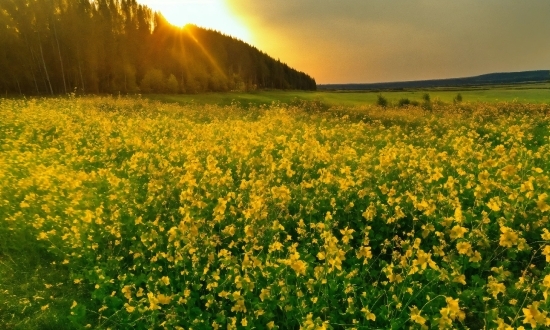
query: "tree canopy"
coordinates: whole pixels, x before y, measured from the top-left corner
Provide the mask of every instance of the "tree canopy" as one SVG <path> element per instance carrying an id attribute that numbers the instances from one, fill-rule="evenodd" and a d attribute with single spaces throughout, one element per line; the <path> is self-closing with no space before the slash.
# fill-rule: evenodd
<path id="1" fill-rule="evenodd" d="M 260 89 L 293 89 L 316 90 L 315 80 L 306 74 L 298 71 L 239 40 L 215 31 L 191 25 L 179 28 L 168 23 L 161 14 L 132 0 L 3 0 L 0 4 L 0 85 L 6 93 L 35 94 L 59 94 L 71 92 L 75 88 L 84 93 L 193 93 L 209 91 L 249 90 Z"/>

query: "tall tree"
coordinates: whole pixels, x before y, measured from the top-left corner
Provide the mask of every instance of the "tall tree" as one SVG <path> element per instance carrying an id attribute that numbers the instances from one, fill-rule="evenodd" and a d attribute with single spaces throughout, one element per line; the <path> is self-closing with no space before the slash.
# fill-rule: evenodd
<path id="1" fill-rule="evenodd" d="M 182 92 L 192 93 L 210 91 L 240 90 L 261 88 L 316 89 L 315 81 L 306 74 L 296 71 L 243 42 L 217 32 L 190 25 L 183 28 L 174 27 L 159 14 L 133 0 L 1 0 L 0 8 L 0 86 L 8 93 L 42 94 L 66 93 L 74 88 L 87 93 Z"/>

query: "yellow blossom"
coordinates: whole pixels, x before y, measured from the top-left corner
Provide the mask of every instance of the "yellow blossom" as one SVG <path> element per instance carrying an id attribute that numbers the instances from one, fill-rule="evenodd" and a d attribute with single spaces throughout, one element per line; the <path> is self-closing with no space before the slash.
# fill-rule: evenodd
<path id="1" fill-rule="evenodd" d="M 544 193 L 540 195 L 539 194 L 537 201 L 537 205 L 538 209 L 542 212 L 546 212 L 550 210 L 550 206 L 546 203 L 546 198 L 549 196 L 545 193 Z"/>
<path id="2" fill-rule="evenodd" d="M 549 262 L 550 262 L 550 245 L 546 245 L 543 250 L 542 253 L 542 254 L 546 256 L 546 261 Z"/>
<path id="3" fill-rule="evenodd" d="M 499 283 L 493 276 L 489 276 L 489 282 L 487 286 L 487 291 L 496 299 L 498 294 L 500 293 L 504 294 L 506 290 L 506 288 L 504 284 L 503 283 Z"/>
<path id="4" fill-rule="evenodd" d="M 124 306 L 127 312 L 129 313 L 133 313 L 135 311 L 135 307 L 130 305 L 127 303 L 125 303 Z"/>
<path id="5" fill-rule="evenodd" d="M 460 254 L 470 255 L 472 252 L 471 244 L 468 242 L 458 242 L 456 246 L 457 250 L 459 253 Z"/>
<path id="6" fill-rule="evenodd" d="M 376 319 L 375 313 L 374 315 L 368 308 L 364 307 L 361 310 L 361 312 L 363 312 L 366 319 L 369 320 L 375 321 Z"/>
<path id="7" fill-rule="evenodd" d="M 515 231 L 510 228 L 505 226 L 501 226 L 500 229 L 501 232 L 499 244 L 501 246 L 508 247 L 512 247 L 517 244 L 518 239 L 518 235 Z"/>
<path id="8" fill-rule="evenodd" d="M 545 325 L 546 323 L 546 317 L 548 313 L 549 312 L 545 311 L 542 312 L 538 310 L 540 303 L 538 302 L 533 302 L 533 303 L 522 309 L 525 318 L 524 319 L 523 323 L 526 324 L 530 324 L 532 328 L 536 328 L 538 324 L 539 325 Z"/>
<path id="9" fill-rule="evenodd" d="M 451 230 L 450 238 L 454 240 L 454 239 L 463 238 L 465 233 L 469 231 L 468 229 L 458 225 L 455 225 Z"/>
<path id="10" fill-rule="evenodd" d="M 416 306 L 412 306 L 414 307 L 409 307 L 410 311 L 410 319 L 414 322 L 418 324 L 423 325 L 425 324 L 426 320 L 422 315 L 421 317 L 421 313 Z"/>

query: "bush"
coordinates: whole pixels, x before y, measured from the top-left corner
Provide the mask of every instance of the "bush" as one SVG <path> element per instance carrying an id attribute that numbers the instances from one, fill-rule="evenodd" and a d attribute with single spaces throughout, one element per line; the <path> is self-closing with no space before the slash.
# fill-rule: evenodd
<path id="1" fill-rule="evenodd" d="M 459 92 L 454 99 L 454 103 L 458 103 L 462 102 L 463 99 L 461 94 Z"/>
<path id="2" fill-rule="evenodd" d="M 176 78 L 173 74 L 170 74 L 166 83 L 166 91 L 174 94 L 179 92 L 179 86 L 178 82 Z"/>
<path id="3" fill-rule="evenodd" d="M 407 98 L 401 98 L 398 102 L 399 107 L 403 107 L 407 105 L 410 105 L 411 103 L 411 101 Z"/>
<path id="4" fill-rule="evenodd" d="M 377 105 L 383 107 L 387 107 L 388 103 L 387 99 L 380 94 L 379 94 L 377 98 Z"/>
<path id="5" fill-rule="evenodd" d="M 158 92 L 162 92 L 165 90 L 165 86 L 163 76 L 163 71 L 156 69 L 150 69 L 145 75 L 140 84 L 141 90 L 145 93 Z"/>
<path id="6" fill-rule="evenodd" d="M 423 102 L 422 104 L 422 108 L 426 110 L 432 110 L 432 105 L 430 95 L 427 93 L 425 93 L 422 97 Z"/>

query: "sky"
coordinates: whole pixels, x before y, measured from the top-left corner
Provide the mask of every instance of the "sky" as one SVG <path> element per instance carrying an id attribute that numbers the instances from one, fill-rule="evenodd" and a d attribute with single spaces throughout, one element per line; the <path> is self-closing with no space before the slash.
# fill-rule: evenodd
<path id="1" fill-rule="evenodd" d="M 307 73 L 315 78 L 318 84 L 337 83 L 365 83 L 466 77 L 485 73 L 550 69 L 550 1 L 544 0 L 146 0 L 140 2 L 162 12 L 169 21 L 179 26 L 187 22 L 214 29 L 241 39 L 296 69 Z"/>

